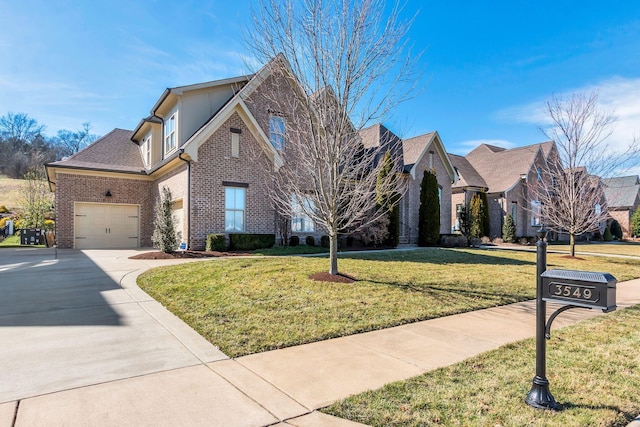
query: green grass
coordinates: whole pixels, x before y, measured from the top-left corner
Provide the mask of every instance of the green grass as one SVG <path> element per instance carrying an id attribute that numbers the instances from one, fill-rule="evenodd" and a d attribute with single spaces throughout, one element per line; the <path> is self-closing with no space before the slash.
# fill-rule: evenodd
<path id="1" fill-rule="evenodd" d="M 12 236 L 8 236 L 2 241 L 0 241 L 0 248 L 5 247 L 22 247 L 39 248 L 43 248 L 47 246 L 45 245 L 21 245 L 20 240 L 20 236 L 16 235 Z"/>
<path id="2" fill-rule="evenodd" d="M 363 393 L 336 403 L 322 411 L 337 416 L 373 426 L 564 426 L 625 426 L 640 413 L 640 353 L 637 346 L 640 341 L 640 305 L 556 331 L 547 345 L 547 376 L 550 382 L 550 390 L 563 409 L 557 412 L 532 409 L 523 402 L 531 384 L 531 380 L 535 373 L 535 341 L 530 339 L 510 344 L 445 368 L 439 369 L 411 379 L 387 385 L 378 390 Z"/>
<path id="3" fill-rule="evenodd" d="M 574 250 L 578 253 L 587 253 L 610 254 L 640 256 L 640 243 L 624 242 L 617 243 L 591 243 L 577 244 Z M 549 250 L 560 250 L 569 251 L 569 245 L 563 245 L 556 244 L 548 246 Z"/>
<path id="4" fill-rule="evenodd" d="M 138 278 L 139 286 L 228 355 L 233 357 L 377 329 L 531 299 L 535 297 L 535 254 L 524 252 L 443 249 L 431 248 L 411 251 L 342 254 L 339 265 L 342 272 L 355 276 L 360 280 L 352 284 L 319 282 L 308 279 L 309 274 L 328 270 L 328 259 L 324 257 L 292 257 L 241 259 L 220 259 L 150 270 Z M 594 257 L 584 261 L 566 259 L 560 255 L 548 254 L 548 267 L 611 272 L 620 281 L 640 277 L 640 260 Z"/>
<path id="5" fill-rule="evenodd" d="M 294 247 L 290 246 L 274 246 L 270 248 L 259 249 L 252 252 L 257 255 L 274 256 L 284 256 L 304 254 L 310 254 L 327 253 L 330 249 L 317 246 L 298 245 Z"/>

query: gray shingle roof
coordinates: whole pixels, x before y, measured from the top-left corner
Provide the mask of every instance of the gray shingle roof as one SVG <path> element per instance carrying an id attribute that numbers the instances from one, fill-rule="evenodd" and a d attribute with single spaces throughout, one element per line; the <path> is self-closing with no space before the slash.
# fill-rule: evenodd
<path id="1" fill-rule="evenodd" d="M 142 158 L 138 146 L 131 141 L 132 131 L 116 128 L 99 139 L 84 149 L 65 159 L 47 164 L 49 166 L 124 172 L 145 173 Z"/>
<path id="2" fill-rule="evenodd" d="M 453 188 L 476 187 L 482 187 L 487 188 L 487 184 L 484 180 L 467 160 L 465 157 L 453 154 L 448 154 L 450 161 L 456 169 L 459 178 L 456 184 L 452 186 Z"/>
<path id="3" fill-rule="evenodd" d="M 637 175 L 633 176 L 610 178 L 603 179 L 605 197 L 610 208 L 630 208 L 638 206 L 640 202 L 640 181 Z"/>
<path id="4" fill-rule="evenodd" d="M 482 144 L 465 156 L 466 159 L 473 168 L 484 180 L 490 192 L 503 192 L 511 188 L 520 178 L 523 174 L 527 174 L 533 164 L 537 154 L 541 149 L 543 153 L 547 154 L 552 150 L 553 141 L 510 149 L 508 149 Z"/>
<path id="5" fill-rule="evenodd" d="M 404 163 L 407 166 L 414 165 L 419 159 L 421 155 L 432 140 L 434 136 L 435 132 L 431 132 L 426 134 L 403 140 L 402 144 Z"/>

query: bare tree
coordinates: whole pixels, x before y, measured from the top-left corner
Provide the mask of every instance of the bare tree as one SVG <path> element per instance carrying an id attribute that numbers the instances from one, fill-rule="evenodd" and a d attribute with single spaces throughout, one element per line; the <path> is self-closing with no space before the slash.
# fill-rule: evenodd
<path id="1" fill-rule="evenodd" d="M 598 94 L 594 92 L 588 94 L 577 93 L 565 98 L 559 95 L 552 97 L 544 106 L 552 126 L 542 130 L 545 135 L 556 143 L 557 155 L 553 152 L 540 172 L 540 178 L 529 187 L 531 199 L 540 202 L 538 206 L 533 206 L 534 214 L 539 214 L 544 224 L 554 231 L 569 234 L 571 256 L 575 256 L 575 237 L 584 233 L 597 231 L 607 218 L 608 210 L 601 177 L 609 177 L 638 156 L 638 147 L 634 140 L 623 152 L 615 152 L 607 142 L 607 138 L 611 135 L 616 118 L 611 113 L 603 110 L 598 104 Z"/>
<path id="2" fill-rule="evenodd" d="M 281 60 L 271 62 L 273 82 L 290 82 L 296 88 L 286 97 L 277 83 L 272 90 L 261 91 L 272 106 L 272 115 L 282 117 L 287 138 L 272 141 L 280 151 L 284 165 L 274 175 L 270 193 L 274 206 L 279 213 L 293 219 L 303 215 L 328 233 L 330 240 L 330 274 L 338 274 L 337 248 L 339 234 L 370 224 L 387 212 L 376 206 L 376 184 L 379 161 L 388 147 L 366 147 L 357 133 L 366 125 L 382 120 L 394 105 L 414 94 L 416 78 L 413 67 L 416 56 L 412 58 L 405 38 L 412 21 L 400 22 L 398 5 L 390 9 L 384 0 L 283 0 L 260 0 L 253 12 L 253 26 L 247 36 L 248 46 L 258 61 L 265 63 L 277 57 Z M 402 189 L 395 188 L 399 181 L 390 173 L 386 182 L 378 183 L 379 191 L 385 191 L 385 187 L 402 193 Z"/>
<path id="3" fill-rule="evenodd" d="M 76 153 L 96 140 L 98 136 L 90 133 L 91 125 L 88 121 L 82 124 L 82 128 L 75 131 L 72 131 L 64 129 L 57 132 L 56 145 L 58 145 L 65 156 L 69 156 Z"/>
<path id="4" fill-rule="evenodd" d="M 25 113 L 15 113 L 9 112 L 4 116 L 0 117 L 0 137 L 6 140 L 20 141 L 24 144 L 28 144 L 37 136 L 42 134 L 46 126 L 38 124 L 37 120 L 31 118 Z"/>

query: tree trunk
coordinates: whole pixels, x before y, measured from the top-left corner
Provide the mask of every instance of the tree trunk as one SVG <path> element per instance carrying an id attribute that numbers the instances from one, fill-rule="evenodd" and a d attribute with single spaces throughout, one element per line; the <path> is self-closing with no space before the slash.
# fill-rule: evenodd
<path id="1" fill-rule="evenodd" d="M 338 275 L 338 259 L 337 255 L 338 245 L 338 234 L 329 235 L 330 239 L 330 269 L 329 273 L 332 275 Z"/>
<path id="2" fill-rule="evenodd" d="M 570 256 L 573 257 L 575 256 L 575 236 L 574 234 L 570 234 Z"/>

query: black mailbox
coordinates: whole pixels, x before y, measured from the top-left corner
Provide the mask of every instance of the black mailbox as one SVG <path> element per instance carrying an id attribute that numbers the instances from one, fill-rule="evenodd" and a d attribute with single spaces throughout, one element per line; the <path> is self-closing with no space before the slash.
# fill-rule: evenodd
<path id="1" fill-rule="evenodd" d="M 568 270 L 551 269 L 541 274 L 542 280 L 542 299 L 545 301 L 571 305 L 588 308 L 598 308 L 606 312 L 614 311 L 616 308 L 616 285 L 617 281 L 614 276 L 608 273 Z"/>

